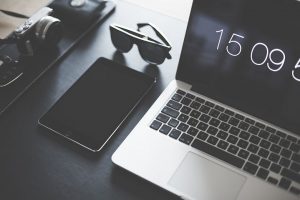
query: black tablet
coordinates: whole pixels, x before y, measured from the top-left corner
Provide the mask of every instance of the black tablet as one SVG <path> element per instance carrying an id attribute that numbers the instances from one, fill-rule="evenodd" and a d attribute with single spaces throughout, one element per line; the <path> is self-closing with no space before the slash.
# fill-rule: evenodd
<path id="1" fill-rule="evenodd" d="M 116 131 L 121 124 L 133 109 L 137 105 L 150 89 L 154 83 L 155 79 L 142 73 L 116 63 L 104 58 L 99 58 L 53 106 L 39 121 L 40 125 L 76 143 L 93 151 L 99 151 Z"/>

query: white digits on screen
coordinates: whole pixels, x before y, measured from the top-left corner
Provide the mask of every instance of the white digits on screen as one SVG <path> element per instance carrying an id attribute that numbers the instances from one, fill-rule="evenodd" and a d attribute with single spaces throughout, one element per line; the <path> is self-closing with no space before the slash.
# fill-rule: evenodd
<path id="1" fill-rule="evenodd" d="M 256 43 L 253 47 L 251 51 L 251 55 L 250 58 L 251 56 L 251 61 L 256 65 L 263 65 L 266 61 L 268 57 L 269 51 L 268 46 L 263 43 Z M 260 46 L 258 45 L 265 47 L 266 51 L 266 53 L 265 57 L 263 61 L 259 63 L 259 62 L 254 61 L 253 54 L 254 51 L 257 46 Z"/>
<path id="2" fill-rule="evenodd" d="M 234 33 L 233 33 L 229 41 L 227 47 L 226 45 L 226 49 L 229 55 L 230 54 L 232 56 L 236 56 L 240 55 L 241 51 L 242 51 L 242 47 L 240 43 L 236 40 L 235 41 L 234 37 L 244 38 L 245 37 Z M 233 45 L 235 44 L 237 45 L 239 49 L 238 48 L 238 52 L 231 52 L 229 49 L 229 45 Z"/>
<path id="3" fill-rule="evenodd" d="M 295 64 L 295 68 L 292 72 L 292 75 L 295 80 L 299 82 L 300 82 L 300 78 L 297 78 L 295 75 L 295 71 L 294 73 L 295 69 L 299 68 L 300 68 L 300 57 L 296 65 Z"/>
<path id="4" fill-rule="evenodd" d="M 223 29 L 220 30 L 215 32 L 218 32 L 216 33 L 220 32 L 220 35 L 217 47 L 217 51 L 219 48 L 219 47 L 222 37 L 223 33 Z"/>
<path id="5" fill-rule="evenodd" d="M 276 69 L 275 69 L 271 67 L 270 67 L 269 63 L 267 63 L 268 69 L 274 72 L 276 72 L 280 70 L 283 66 L 285 62 L 285 54 L 282 50 L 278 49 L 274 49 L 270 52 L 269 57 L 269 59 L 273 65 L 277 65 L 280 66 Z M 279 62 L 275 62 L 272 58 L 272 56 L 274 52 L 280 52 L 282 56 L 282 60 Z"/>

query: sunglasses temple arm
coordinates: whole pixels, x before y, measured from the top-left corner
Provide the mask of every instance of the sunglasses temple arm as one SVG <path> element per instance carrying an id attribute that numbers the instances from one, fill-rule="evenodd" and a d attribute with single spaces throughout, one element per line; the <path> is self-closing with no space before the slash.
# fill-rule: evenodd
<path id="1" fill-rule="evenodd" d="M 157 30 L 159 29 L 157 28 L 153 25 L 149 23 L 139 23 L 137 24 L 138 28 L 138 31 L 140 31 L 140 28 L 147 26 L 150 26 L 155 32 L 158 37 L 167 45 L 171 47 L 171 45 L 167 40 L 166 38 L 161 31 Z"/>

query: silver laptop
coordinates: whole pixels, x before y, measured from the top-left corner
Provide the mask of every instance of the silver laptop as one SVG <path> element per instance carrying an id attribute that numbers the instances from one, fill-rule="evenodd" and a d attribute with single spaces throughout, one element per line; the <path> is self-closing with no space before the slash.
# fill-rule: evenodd
<path id="1" fill-rule="evenodd" d="M 112 156 L 112 161 L 117 165 L 185 199 L 218 200 L 296 200 L 300 199 L 300 47 L 300 1 L 294 0 L 194 0 L 176 78 L 168 86 L 130 134 Z"/>

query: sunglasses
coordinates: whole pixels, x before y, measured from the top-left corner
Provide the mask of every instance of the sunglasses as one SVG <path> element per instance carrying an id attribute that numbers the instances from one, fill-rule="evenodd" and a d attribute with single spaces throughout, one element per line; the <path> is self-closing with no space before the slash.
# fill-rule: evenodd
<path id="1" fill-rule="evenodd" d="M 129 52 L 135 43 L 138 47 L 139 52 L 142 58 L 148 63 L 158 65 L 163 63 L 166 58 L 171 59 L 172 58 L 169 52 L 171 50 L 171 46 L 167 40 L 159 30 L 150 23 L 139 23 L 137 31 L 132 30 L 128 28 L 118 25 L 114 24 L 110 25 L 110 30 L 112 42 L 117 50 L 123 53 Z M 140 32 L 140 28 L 145 26 L 150 26 L 154 31 L 158 37 L 162 42 L 160 42 Z"/>

